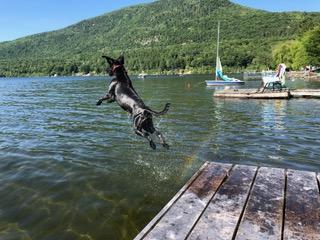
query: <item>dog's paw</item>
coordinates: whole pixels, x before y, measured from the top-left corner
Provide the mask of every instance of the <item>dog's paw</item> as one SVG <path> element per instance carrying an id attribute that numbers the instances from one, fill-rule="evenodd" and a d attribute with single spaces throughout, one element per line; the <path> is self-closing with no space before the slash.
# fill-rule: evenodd
<path id="1" fill-rule="evenodd" d="M 98 106 L 102 104 L 102 100 L 101 99 L 95 104 Z"/>
<path id="2" fill-rule="evenodd" d="M 150 147 L 154 150 L 156 150 L 156 146 L 154 142 L 152 141 L 148 142 L 150 143 Z"/>

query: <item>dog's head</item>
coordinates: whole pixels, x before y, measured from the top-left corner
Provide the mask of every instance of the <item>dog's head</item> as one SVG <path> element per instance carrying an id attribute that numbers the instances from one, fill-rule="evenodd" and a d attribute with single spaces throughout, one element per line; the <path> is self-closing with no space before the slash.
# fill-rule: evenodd
<path id="1" fill-rule="evenodd" d="M 118 59 L 114 59 L 110 57 L 106 56 L 101 56 L 106 59 L 109 65 L 106 70 L 109 75 L 109 76 L 113 76 L 117 70 L 121 70 L 119 69 L 123 68 L 124 62 L 124 57 L 122 54 Z"/>

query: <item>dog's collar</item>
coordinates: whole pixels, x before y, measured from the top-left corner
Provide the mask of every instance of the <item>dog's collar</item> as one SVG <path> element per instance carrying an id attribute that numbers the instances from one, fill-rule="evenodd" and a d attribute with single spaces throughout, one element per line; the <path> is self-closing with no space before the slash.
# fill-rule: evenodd
<path id="1" fill-rule="evenodd" d="M 112 70 L 113 73 L 115 73 L 116 69 L 123 66 L 124 65 L 119 64 L 121 65 L 113 65 Z"/>

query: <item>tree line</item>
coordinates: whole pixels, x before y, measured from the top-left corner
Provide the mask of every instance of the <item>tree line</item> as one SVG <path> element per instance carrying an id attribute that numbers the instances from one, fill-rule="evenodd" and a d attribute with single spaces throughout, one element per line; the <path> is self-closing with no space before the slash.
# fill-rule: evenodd
<path id="1" fill-rule="evenodd" d="M 129 71 L 135 74 L 140 72 L 169 74 L 181 72 L 214 73 L 217 29 L 217 22 L 221 21 L 220 56 L 225 71 L 234 71 L 273 69 L 280 62 L 286 62 L 293 69 L 297 69 L 306 64 L 317 65 L 318 56 L 316 52 L 318 39 L 316 35 L 317 28 L 320 24 L 320 13 L 274 13 L 242 7 L 227 0 L 161 0 L 145 5 L 130 7 L 87 20 L 60 30 L 34 35 L 8 42 L 0 43 L 0 76 L 58 75 L 95 74 L 105 74 L 106 64 L 100 55 L 108 55 L 116 57 L 123 51 L 126 56 L 126 66 Z"/>

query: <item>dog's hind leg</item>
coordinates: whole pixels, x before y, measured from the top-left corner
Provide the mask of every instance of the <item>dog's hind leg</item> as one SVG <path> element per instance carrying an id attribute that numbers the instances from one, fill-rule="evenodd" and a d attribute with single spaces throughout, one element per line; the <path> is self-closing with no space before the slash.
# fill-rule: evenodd
<path id="1" fill-rule="evenodd" d="M 136 129 L 135 132 L 138 136 L 145 137 L 149 142 L 150 147 L 155 150 L 156 149 L 156 145 L 155 144 L 148 133 L 144 133 Z"/>
<path id="2" fill-rule="evenodd" d="M 168 149 L 169 149 L 169 145 L 166 143 L 164 138 L 161 132 L 156 129 L 155 128 L 155 132 L 158 137 L 160 140 L 161 145 L 165 148 Z"/>

